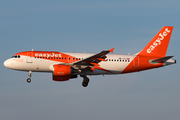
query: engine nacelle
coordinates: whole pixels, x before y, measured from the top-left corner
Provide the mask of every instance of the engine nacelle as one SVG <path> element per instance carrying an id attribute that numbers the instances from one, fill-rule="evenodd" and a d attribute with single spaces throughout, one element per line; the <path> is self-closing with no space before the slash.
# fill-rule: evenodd
<path id="1" fill-rule="evenodd" d="M 71 66 L 67 65 L 54 65 L 53 78 L 54 81 L 66 81 L 70 79 L 71 73 Z"/>

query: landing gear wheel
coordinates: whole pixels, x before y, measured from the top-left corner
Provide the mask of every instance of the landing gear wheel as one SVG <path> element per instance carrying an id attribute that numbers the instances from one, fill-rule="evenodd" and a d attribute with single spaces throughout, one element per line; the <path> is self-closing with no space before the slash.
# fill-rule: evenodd
<path id="1" fill-rule="evenodd" d="M 31 81 L 32 70 L 31 72 L 30 70 L 28 75 L 29 77 L 27 80 L 28 83 L 32 82 Z"/>
<path id="2" fill-rule="evenodd" d="M 89 82 L 89 78 L 85 77 L 82 83 L 83 88 L 84 87 L 87 87 Z"/>
<path id="3" fill-rule="evenodd" d="M 31 81 L 30 77 L 29 79 L 28 77 L 27 82 L 30 83 Z"/>

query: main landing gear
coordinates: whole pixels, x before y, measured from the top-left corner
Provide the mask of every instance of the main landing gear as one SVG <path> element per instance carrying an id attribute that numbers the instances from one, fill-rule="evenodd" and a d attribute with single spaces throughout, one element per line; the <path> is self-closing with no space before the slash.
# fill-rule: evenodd
<path id="1" fill-rule="evenodd" d="M 85 76 L 82 78 L 84 78 L 82 84 L 83 87 L 87 87 L 89 82 L 89 78 Z"/>
<path id="2" fill-rule="evenodd" d="M 28 73 L 29 78 L 27 80 L 28 83 L 32 82 L 31 81 L 31 77 L 32 71 L 29 71 L 29 75 Z"/>

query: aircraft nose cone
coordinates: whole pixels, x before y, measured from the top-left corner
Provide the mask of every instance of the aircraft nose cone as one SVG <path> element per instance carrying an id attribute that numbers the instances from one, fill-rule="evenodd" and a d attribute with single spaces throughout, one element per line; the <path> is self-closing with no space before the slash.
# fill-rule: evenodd
<path id="1" fill-rule="evenodd" d="M 9 68 L 10 63 L 9 60 L 7 60 L 4 62 L 4 66 L 8 68 Z"/>

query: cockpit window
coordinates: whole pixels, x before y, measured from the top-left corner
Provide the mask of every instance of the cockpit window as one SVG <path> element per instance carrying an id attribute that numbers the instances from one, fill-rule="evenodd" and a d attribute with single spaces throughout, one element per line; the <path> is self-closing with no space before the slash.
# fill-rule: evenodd
<path id="1" fill-rule="evenodd" d="M 20 55 L 14 55 L 16 56 L 12 56 L 12 58 L 20 58 Z"/>

